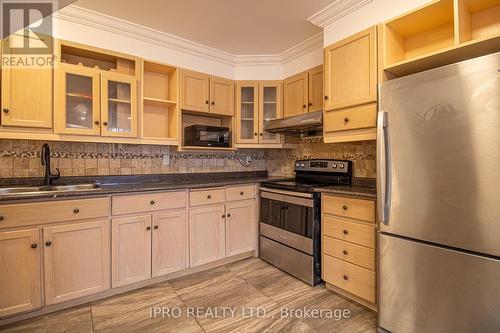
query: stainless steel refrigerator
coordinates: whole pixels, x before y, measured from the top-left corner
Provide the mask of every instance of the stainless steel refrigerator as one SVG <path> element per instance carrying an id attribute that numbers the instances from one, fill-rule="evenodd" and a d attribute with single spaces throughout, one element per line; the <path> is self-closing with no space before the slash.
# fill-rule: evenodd
<path id="1" fill-rule="evenodd" d="M 378 279 L 379 327 L 390 332 L 500 332 L 500 53 L 486 56 L 389 81 L 380 86 L 380 104 L 378 116 L 377 169 L 378 174 L 379 254 Z"/>

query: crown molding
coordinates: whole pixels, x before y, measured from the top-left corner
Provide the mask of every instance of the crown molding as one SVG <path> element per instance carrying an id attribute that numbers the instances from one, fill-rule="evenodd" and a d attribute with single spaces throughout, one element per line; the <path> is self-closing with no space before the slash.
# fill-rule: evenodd
<path id="1" fill-rule="evenodd" d="M 323 31 L 295 45 L 281 53 L 273 54 L 251 55 L 236 55 L 170 34 L 151 28 L 74 5 L 70 5 L 53 14 L 55 18 L 109 32 L 151 44 L 175 50 L 184 53 L 204 58 L 209 60 L 234 66 L 280 66 L 301 56 L 323 47 Z"/>
<path id="2" fill-rule="evenodd" d="M 322 28 L 336 21 L 354 11 L 360 8 L 373 1 L 374 0 L 337 0 L 333 2 L 333 3 L 314 14 L 310 16 L 307 20 L 313 24 Z"/>
<path id="3" fill-rule="evenodd" d="M 53 14 L 53 16 L 59 19 L 110 32 L 119 35 L 156 45 L 169 48 L 184 53 L 201 57 L 210 60 L 220 62 L 234 66 L 234 55 L 227 52 L 204 45 L 170 34 L 151 28 L 147 27 L 128 21 L 90 10 L 74 5 L 70 5 Z"/>

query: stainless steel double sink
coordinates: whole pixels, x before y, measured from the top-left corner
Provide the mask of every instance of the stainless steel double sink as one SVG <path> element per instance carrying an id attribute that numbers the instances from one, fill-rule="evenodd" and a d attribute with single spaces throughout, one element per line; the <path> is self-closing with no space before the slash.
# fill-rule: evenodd
<path id="1" fill-rule="evenodd" d="M 32 195 L 50 193 L 76 192 L 87 191 L 97 191 L 101 189 L 100 185 L 95 183 L 89 184 L 60 185 L 38 186 L 37 187 L 31 186 L 8 187 L 4 188 L 0 188 L 0 197 L 3 195 Z"/>

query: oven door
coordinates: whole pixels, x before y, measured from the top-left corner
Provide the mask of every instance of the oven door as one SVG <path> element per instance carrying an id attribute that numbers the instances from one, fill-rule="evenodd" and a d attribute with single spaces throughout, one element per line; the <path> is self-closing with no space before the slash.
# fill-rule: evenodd
<path id="1" fill-rule="evenodd" d="M 278 190 L 273 189 L 261 188 L 260 234 L 264 236 L 313 256 L 314 211 L 314 202 L 312 195 Z"/>

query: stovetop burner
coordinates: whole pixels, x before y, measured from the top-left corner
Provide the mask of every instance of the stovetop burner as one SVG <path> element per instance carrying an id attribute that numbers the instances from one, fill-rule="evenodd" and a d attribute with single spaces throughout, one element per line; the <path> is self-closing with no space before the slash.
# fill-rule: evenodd
<path id="1" fill-rule="evenodd" d="M 286 179 L 286 180 L 263 182 L 260 186 L 264 187 L 296 192 L 311 193 L 313 192 L 315 188 L 337 185 L 350 185 L 351 181 L 352 165 L 350 161 L 334 160 L 300 160 L 295 162 L 295 170 L 296 174 L 295 178 Z"/>

